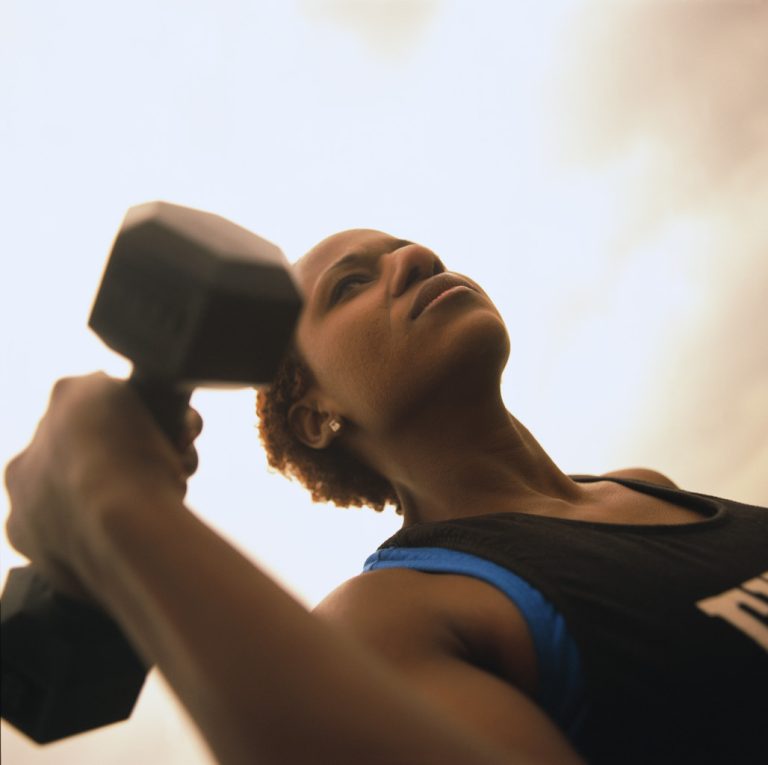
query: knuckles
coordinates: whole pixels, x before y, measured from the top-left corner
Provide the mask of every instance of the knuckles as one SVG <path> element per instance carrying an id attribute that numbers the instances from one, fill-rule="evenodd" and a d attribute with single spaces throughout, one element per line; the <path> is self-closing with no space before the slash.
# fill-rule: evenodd
<path id="1" fill-rule="evenodd" d="M 191 407 L 189 407 L 185 414 L 185 437 L 187 443 L 191 443 L 199 436 L 203 429 L 203 420 L 198 411 Z"/>
<path id="2" fill-rule="evenodd" d="M 187 477 L 192 476 L 197 470 L 199 463 L 199 457 L 197 451 L 194 447 L 191 447 L 186 450 L 182 456 L 182 466 Z"/>
<path id="3" fill-rule="evenodd" d="M 21 454 L 14 456 L 6 466 L 4 473 L 4 479 L 6 488 L 9 494 L 11 494 L 15 485 L 15 481 L 20 468 Z"/>
<path id="4" fill-rule="evenodd" d="M 52 388 L 51 395 L 51 399 L 57 399 L 62 397 L 65 393 L 69 386 L 70 388 L 73 378 L 68 377 L 57 379 Z"/>
<path id="5" fill-rule="evenodd" d="M 6 536 L 11 546 L 20 553 L 26 554 L 26 547 L 24 542 L 25 536 L 23 532 L 22 525 L 17 513 L 12 509 L 5 523 L 5 528 Z"/>
<path id="6" fill-rule="evenodd" d="M 58 379 L 52 386 L 51 397 L 52 402 L 73 395 L 77 392 L 85 392 L 94 393 L 99 389 L 107 390 L 122 385 L 122 381 L 115 380 L 109 377 L 103 372 L 98 371 L 84 376 L 71 376 Z"/>

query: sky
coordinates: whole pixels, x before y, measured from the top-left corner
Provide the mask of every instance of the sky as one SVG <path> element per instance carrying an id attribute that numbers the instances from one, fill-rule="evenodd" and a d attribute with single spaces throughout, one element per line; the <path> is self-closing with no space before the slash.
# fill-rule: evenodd
<path id="1" fill-rule="evenodd" d="M 112 241 L 129 206 L 158 199 L 216 212 L 278 244 L 292 261 L 327 234 L 353 227 L 372 227 L 430 246 L 452 269 L 469 275 L 487 290 L 507 322 L 513 350 L 503 380 L 504 401 L 565 472 L 595 474 L 637 465 L 662 471 L 685 489 L 768 505 L 768 92 L 760 79 L 768 69 L 768 3 L 757 0 L 495 0 L 135 0 L 131 2 L 4 0 L 0 5 L 0 225 L 2 354 L 0 456 L 5 463 L 29 441 L 56 378 L 100 369 L 125 377 L 130 365 L 103 346 L 85 325 Z M 199 442 L 201 465 L 187 496 L 192 509 L 309 607 L 361 569 L 365 557 L 399 526 L 395 514 L 313 505 L 303 488 L 269 472 L 256 434 L 252 391 L 197 391 L 192 400 L 207 424 Z M 152 673 L 130 721 L 39 749 L 2 723 L 2 756 L 5 763 L 210 763 L 205 747 L 157 673 Z M 25 562 L 2 540 L 2 571 Z"/>

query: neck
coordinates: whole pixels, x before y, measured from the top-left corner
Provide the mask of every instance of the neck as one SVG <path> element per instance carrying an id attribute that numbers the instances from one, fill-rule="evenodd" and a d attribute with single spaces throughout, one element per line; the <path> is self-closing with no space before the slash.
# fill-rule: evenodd
<path id="1" fill-rule="evenodd" d="M 585 490 L 561 471 L 528 430 L 506 410 L 497 389 L 495 396 L 473 397 L 481 403 L 467 408 L 465 398 L 461 405 L 433 399 L 428 407 L 422 407 L 394 428 L 362 446 L 366 458 L 392 483 L 400 500 L 406 526 L 415 523 L 508 511 L 533 512 L 558 505 L 575 504 L 586 497 Z"/>

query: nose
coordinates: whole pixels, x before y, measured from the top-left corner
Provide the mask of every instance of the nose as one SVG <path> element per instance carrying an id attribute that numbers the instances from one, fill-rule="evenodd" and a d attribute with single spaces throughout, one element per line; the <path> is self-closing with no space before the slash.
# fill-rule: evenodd
<path id="1" fill-rule="evenodd" d="M 417 244 L 410 244 L 391 253 L 394 260 L 394 273 L 392 283 L 392 297 L 397 297 L 406 292 L 413 283 L 424 280 L 445 270 L 440 260 L 432 251 L 425 247 Z"/>

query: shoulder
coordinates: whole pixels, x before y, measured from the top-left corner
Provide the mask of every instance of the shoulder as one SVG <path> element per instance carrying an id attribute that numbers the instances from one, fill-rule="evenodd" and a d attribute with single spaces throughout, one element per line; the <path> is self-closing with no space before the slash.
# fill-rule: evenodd
<path id="1" fill-rule="evenodd" d="M 424 657 L 440 655 L 457 658 L 491 671 L 496 675 L 527 690 L 534 690 L 536 682 L 535 651 L 529 629 L 522 614 L 509 598 L 493 586 L 472 577 L 450 574 L 429 574 L 407 569 L 394 568 L 365 573 L 345 582 L 315 608 L 317 614 L 340 624 L 378 652 L 398 662 L 418 661 Z"/>
<path id="2" fill-rule="evenodd" d="M 536 656 L 529 630 L 518 608 L 495 587 L 472 577 L 450 574 L 429 574 L 407 569 L 388 569 L 363 573 L 340 586 L 317 606 L 314 613 L 344 630 L 369 650 L 414 693 L 429 701 L 460 724 L 482 735 L 511 757 L 525 755 L 537 762 L 562 765 L 581 762 L 560 731 L 535 701 L 537 688 Z"/>
<path id="3" fill-rule="evenodd" d="M 390 569 L 361 574 L 343 583 L 316 606 L 315 611 L 320 616 L 342 624 L 368 640 L 374 640 L 378 631 L 386 625 L 388 632 L 407 631 L 418 625 L 434 621 L 439 608 L 430 595 L 435 588 L 424 574 L 405 569 Z"/>
<path id="4" fill-rule="evenodd" d="M 609 477 L 634 479 L 675 489 L 681 488 L 662 473 L 648 468 L 627 468 L 602 474 L 602 477 Z"/>

